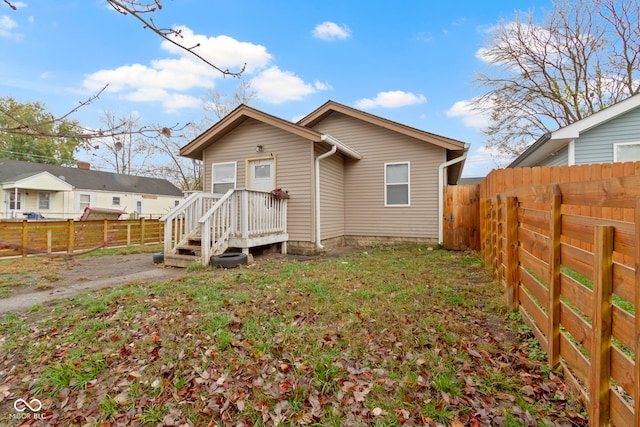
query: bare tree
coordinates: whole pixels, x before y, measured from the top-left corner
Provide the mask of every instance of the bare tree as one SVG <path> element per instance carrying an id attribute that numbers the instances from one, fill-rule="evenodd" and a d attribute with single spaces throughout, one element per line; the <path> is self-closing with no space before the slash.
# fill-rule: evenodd
<path id="1" fill-rule="evenodd" d="M 151 139 L 134 131 L 139 128 L 139 117 L 131 113 L 125 114 L 119 114 L 108 110 L 103 112 L 100 120 L 106 127 L 122 129 L 124 132 L 99 139 L 100 143 L 95 146 L 93 155 L 109 169 L 119 174 L 140 175 L 146 175 L 152 167 L 148 164 L 156 150 Z"/>
<path id="2" fill-rule="evenodd" d="M 181 138 L 171 137 L 159 137 L 156 146 L 159 154 L 167 160 L 161 164 L 156 164 L 153 175 L 167 179 L 184 191 L 202 191 L 202 162 L 198 160 L 181 157 L 179 155 L 180 148 L 199 133 L 196 127 L 191 127 L 192 132 L 187 132 Z"/>
<path id="3" fill-rule="evenodd" d="M 257 97 L 257 92 L 251 88 L 250 82 L 242 79 L 231 96 L 224 95 L 217 89 L 208 90 L 204 96 L 204 107 L 205 112 L 213 112 L 217 120 L 212 120 L 215 121 L 220 120 L 237 107 L 242 104 L 248 105 L 254 101 Z"/>
<path id="4" fill-rule="evenodd" d="M 134 133 L 150 137 L 156 137 L 184 129 L 180 124 L 156 127 L 142 126 L 133 130 L 127 126 L 99 129 L 94 129 L 83 127 L 78 124 L 64 134 L 57 134 L 52 131 L 46 132 L 42 129 L 56 129 L 58 123 L 64 122 L 74 113 L 97 100 L 106 89 L 108 85 L 90 97 L 82 101 L 74 108 L 59 116 L 50 116 L 42 121 L 35 124 L 24 120 L 10 110 L 0 108 L 0 116 L 5 116 L 5 122 L 11 123 L 11 126 L 0 126 L 0 134 L 5 133 L 17 135 L 27 135 L 34 138 L 47 137 L 68 137 L 70 131 L 75 139 L 86 142 L 98 138 L 124 136 Z M 167 41 L 179 47 L 226 76 L 235 77 L 240 77 L 244 70 L 244 66 L 239 70 L 234 71 L 216 66 L 215 64 L 198 53 L 197 49 L 199 45 L 186 45 L 182 43 L 183 36 L 180 29 L 158 26 L 151 15 L 163 9 L 162 0 L 145 1 L 135 0 L 104 0 L 115 10 L 123 15 L 131 16 L 142 23 L 144 29 L 148 29 Z M 16 2 L 11 0 L 3 0 L 11 9 L 17 10 Z"/>
<path id="5" fill-rule="evenodd" d="M 486 42 L 486 48 L 479 50 L 479 56 L 489 64 L 489 70 L 477 74 L 475 82 L 485 93 L 472 101 L 473 109 L 488 116 L 491 122 L 485 132 L 488 137 L 487 146 L 495 149 L 502 155 L 517 156 L 534 140 L 542 134 L 581 119 L 640 91 L 640 80 L 636 78 L 640 68 L 640 4 L 635 0 L 558 0 L 553 3 L 553 10 L 549 11 L 541 22 L 535 22 L 533 13 L 517 14 L 513 20 L 501 22 L 493 28 Z"/>

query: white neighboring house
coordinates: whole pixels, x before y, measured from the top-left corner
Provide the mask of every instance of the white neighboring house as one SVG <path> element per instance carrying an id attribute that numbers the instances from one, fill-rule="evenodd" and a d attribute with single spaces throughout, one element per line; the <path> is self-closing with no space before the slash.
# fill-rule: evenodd
<path id="1" fill-rule="evenodd" d="M 58 219 L 78 219 L 86 207 L 94 207 L 123 210 L 132 218 L 140 217 L 151 218 L 158 218 L 168 212 L 182 201 L 184 197 L 183 192 L 169 181 L 162 179 L 127 175 L 91 170 L 88 163 L 79 162 L 77 168 L 66 167 L 12 160 L 0 159 L 0 220 L 33 218 Z"/>

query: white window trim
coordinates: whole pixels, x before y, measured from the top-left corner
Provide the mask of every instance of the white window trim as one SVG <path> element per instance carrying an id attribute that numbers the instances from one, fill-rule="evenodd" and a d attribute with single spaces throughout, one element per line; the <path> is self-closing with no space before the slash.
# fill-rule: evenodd
<path id="1" fill-rule="evenodd" d="M 237 164 L 236 160 L 231 162 L 227 162 L 213 163 L 211 166 L 211 192 L 214 193 L 214 184 L 216 183 L 214 180 L 214 168 L 217 166 L 233 164 L 234 168 L 233 177 L 234 178 L 233 185 L 233 189 L 237 189 Z"/>
<path id="2" fill-rule="evenodd" d="M 640 145 L 640 142 L 626 142 L 622 143 L 615 143 L 612 145 L 613 153 L 613 162 L 635 161 L 638 161 L 636 160 L 619 160 L 617 154 L 617 149 L 615 149 L 619 146 L 630 145 Z"/>
<path id="3" fill-rule="evenodd" d="M 37 194 L 37 202 L 38 210 L 50 210 L 51 208 L 51 193 L 49 192 L 43 191 L 39 191 Z M 41 199 L 41 195 L 43 194 L 48 194 L 48 198 L 47 201 L 48 207 L 46 208 L 42 208 L 40 207 Z"/>
<path id="4" fill-rule="evenodd" d="M 121 206 L 122 202 L 122 197 L 120 196 L 112 196 L 112 206 Z M 114 203 L 116 198 L 118 199 L 118 204 Z"/>
<path id="5" fill-rule="evenodd" d="M 384 163 L 384 207 L 411 207 L 411 178 L 410 176 L 411 172 L 410 161 L 406 161 L 402 162 L 392 162 Z M 408 192 L 407 197 L 407 204 L 388 204 L 387 199 L 387 189 L 388 185 L 387 180 L 387 166 L 394 165 L 402 165 L 407 165 L 407 184 L 406 182 Z M 394 183 L 389 185 L 398 185 L 401 183 Z"/>

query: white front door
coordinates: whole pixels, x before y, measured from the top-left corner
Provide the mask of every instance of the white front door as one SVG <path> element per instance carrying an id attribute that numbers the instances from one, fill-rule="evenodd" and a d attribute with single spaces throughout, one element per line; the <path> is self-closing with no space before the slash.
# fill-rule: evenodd
<path id="1" fill-rule="evenodd" d="M 249 160 L 249 178 L 248 189 L 254 190 L 269 191 L 275 189 L 275 164 L 274 159 L 262 159 L 258 160 Z"/>

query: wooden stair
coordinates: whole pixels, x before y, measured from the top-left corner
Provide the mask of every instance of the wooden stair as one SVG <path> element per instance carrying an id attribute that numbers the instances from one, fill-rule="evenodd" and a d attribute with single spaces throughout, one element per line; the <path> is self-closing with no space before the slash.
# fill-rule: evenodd
<path id="1" fill-rule="evenodd" d="M 183 268 L 193 264 L 201 264 L 201 238 L 198 236 L 191 236 L 185 244 L 177 246 L 175 254 L 165 254 L 164 263 L 166 266 L 183 267 Z"/>

